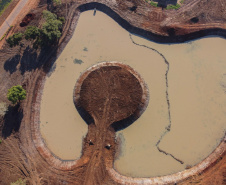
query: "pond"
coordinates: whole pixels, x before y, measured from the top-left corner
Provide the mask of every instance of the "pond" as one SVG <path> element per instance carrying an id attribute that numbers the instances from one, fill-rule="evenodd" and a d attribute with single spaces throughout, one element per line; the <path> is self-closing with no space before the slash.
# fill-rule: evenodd
<path id="1" fill-rule="evenodd" d="M 158 44 L 130 34 L 104 13 L 98 11 L 94 17 L 93 11 L 88 11 L 81 14 L 75 31 L 71 39 L 55 63 L 51 72 L 47 75 L 42 97 L 40 116 L 40 127 L 43 138 L 48 147 L 55 155 L 64 160 L 78 159 L 81 155 L 82 147 L 82 140 L 86 135 L 88 127 L 78 113 L 73 102 L 73 91 L 75 84 L 81 73 L 96 63 L 107 61 L 116 61 L 129 65 L 141 75 L 148 87 L 150 96 L 148 107 L 138 120 L 128 127 L 118 132 L 116 137 L 121 140 L 120 150 L 117 155 L 114 164 L 115 169 L 121 174 L 136 177 L 150 177 L 171 174 L 183 170 L 187 167 L 195 165 L 209 155 L 219 144 L 226 130 L 224 121 L 226 117 L 226 99 L 225 95 L 226 89 L 226 54 L 223 49 L 226 45 L 225 39 L 214 37 L 206 38 L 187 43 L 170 45 Z"/>

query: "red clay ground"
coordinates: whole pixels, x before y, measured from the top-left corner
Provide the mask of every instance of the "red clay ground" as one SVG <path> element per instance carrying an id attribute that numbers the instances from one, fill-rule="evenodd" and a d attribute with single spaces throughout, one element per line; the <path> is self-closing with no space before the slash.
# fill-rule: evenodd
<path id="1" fill-rule="evenodd" d="M 32 49 L 32 44 L 28 41 L 23 41 L 24 46 L 19 46 L 12 49 L 6 46 L 0 51 L 0 101 L 9 103 L 6 98 L 7 89 L 14 85 L 22 84 L 27 91 L 27 99 L 22 103 L 20 107 L 10 107 L 9 112 L 3 119 L 1 118 L 0 127 L 2 135 L 7 137 L 0 145 L 0 185 L 7 185 L 15 181 L 19 178 L 24 178 L 28 180 L 28 184 L 90 184 L 117 184 L 107 173 L 104 164 L 103 156 L 108 156 L 108 160 L 113 160 L 116 144 L 113 142 L 114 130 L 106 124 L 115 120 L 115 115 L 110 116 L 111 119 L 103 121 L 95 125 L 90 123 L 89 130 L 90 130 L 84 142 L 84 151 L 89 159 L 84 165 L 81 165 L 74 169 L 66 171 L 50 166 L 48 162 L 42 157 L 35 147 L 32 138 L 31 133 L 32 113 L 34 100 L 41 81 L 51 65 L 51 60 L 55 58 L 57 51 L 57 47 L 50 48 L 45 50 L 37 50 Z M 225 9 L 226 3 L 224 0 L 215 1 L 213 0 L 196 0 L 186 1 L 181 9 L 177 11 L 163 11 L 158 8 L 153 8 L 141 1 L 124 1 L 118 0 L 118 5 L 112 5 L 105 1 L 101 1 L 108 5 L 123 17 L 134 25 L 156 33 L 167 34 L 162 28 L 166 25 L 171 26 L 176 24 L 177 28 L 182 26 L 177 33 L 184 33 L 190 31 L 212 27 L 217 23 L 218 27 L 224 28 L 224 23 L 226 19 Z M 226 184 L 226 158 L 225 154 L 217 163 L 201 174 L 199 174 L 179 184 L 202 184 L 221 185 Z M 81 0 L 73 4 L 67 6 L 67 13 L 65 12 L 66 6 L 57 10 L 60 16 L 67 14 L 64 28 L 62 38 L 59 44 L 62 49 L 72 34 L 71 23 L 76 23 L 79 13 L 75 8 L 84 1 Z M 40 26 L 41 22 L 41 12 L 45 7 L 32 11 L 38 15 L 31 24 Z M 94 117 L 95 114 L 99 115 L 95 110 L 90 108 L 86 102 L 83 106 Z M 13 31 L 23 31 L 27 28 L 22 28 L 18 27 L 20 20 L 25 16 L 21 14 L 21 17 Z M 200 22 L 197 24 L 191 23 L 190 19 L 195 16 L 199 17 Z M 136 5 L 139 7 L 136 13 L 130 11 L 129 7 Z M 129 108 L 127 113 L 123 117 L 127 116 L 133 111 L 136 106 L 136 100 L 133 108 Z M 34 3 L 31 7 L 27 6 L 24 12 L 25 15 L 33 8 Z M 109 142 L 113 147 L 109 150 L 103 147 Z M 91 138 L 95 145 L 90 145 L 87 141 Z M 104 134 L 96 125 L 107 130 Z M 106 138 L 102 141 L 95 141 L 96 138 Z M 97 120 L 101 120 L 102 116 L 97 116 Z M 86 88 L 85 84 L 82 88 Z M 99 112 L 103 115 L 103 111 Z M 72 19 L 74 14 L 75 19 Z M 96 166 L 97 170 L 93 167 Z"/>

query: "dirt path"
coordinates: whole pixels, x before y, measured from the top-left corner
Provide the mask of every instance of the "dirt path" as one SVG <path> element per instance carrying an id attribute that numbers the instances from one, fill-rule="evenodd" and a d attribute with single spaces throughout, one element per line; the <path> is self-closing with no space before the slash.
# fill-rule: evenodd
<path id="1" fill-rule="evenodd" d="M 14 21 L 20 13 L 26 4 L 28 0 L 20 0 L 20 1 L 12 11 L 8 17 L 7 17 L 5 22 L 1 25 L 0 30 L 0 39 L 4 34 L 9 28 L 10 25 L 11 27 Z"/>

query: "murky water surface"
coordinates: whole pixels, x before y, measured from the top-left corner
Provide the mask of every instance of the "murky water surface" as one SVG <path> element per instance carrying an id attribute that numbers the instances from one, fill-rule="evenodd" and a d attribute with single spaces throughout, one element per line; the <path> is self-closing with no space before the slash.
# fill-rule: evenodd
<path id="1" fill-rule="evenodd" d="M 82 72 L 96 63 L 106 61 L 118 61 L 131 66 L 141 75 L 148 86 L 150 95 L 149 105 L 141 117 L 134 123 L 117 134 L 122 141 L 121 150 L 114 164 L 117 171 L 124 175 L 138 177 L 147 177 L 165 175 L 181 171 L 188 165 L 194 165 L 209 155 L 220 142 L 226 129 L 225 121 L 226 115 L 226 54 L 223 50 L 226 46 L 226 40 L 221 38 L 207 38 L 183 44 L 163 45 L 154 43 L 133 35 L 132 38 L 137 44 L 141 44 L 157 50 L 163 54 L 169 63 L 169 72 L 167 63 L 157 52 L 142 46 L 134 45 L 127 31 L 122 28 L 112 19 L 99 11 L 93 17 L 93 11 L 88 11 L 81 14 L 77 27 L 72 38 L 56 62 L 55 70 L 46 80 L 42 98 L 40 118 L 41 133 L 47 145 L 54 154 L 61 158 L 66 160 L 80 158 L 82 146 L 82 139 L 87 132 L 87 126 L 78 114 L 73 102 L 73 90 L 77 79 Z M 158 142 L 161 149 L 185 163 L 180 163 L 169 155 L 160 152 L 156 146 Z M 169 95 L 170 109 L 168 105 L 166 91 Z M 166 130 L 171 123 L 171 131 Z M 166 74 L 168 78 L 168 89 L 167 87 Z"/>

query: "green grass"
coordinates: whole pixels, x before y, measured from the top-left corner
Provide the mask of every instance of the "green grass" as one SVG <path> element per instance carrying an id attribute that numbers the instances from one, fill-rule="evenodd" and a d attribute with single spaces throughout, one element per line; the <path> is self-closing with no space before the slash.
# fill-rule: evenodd
<path id="1" fill-rule="evenodd" d="M 1 41 L 2 41 L 12 28 L 14 26 L 10 26 L 10 27 L 7 31 L 2 37 L 0 40 Z"/>
<path id="2" fill-rule="evenodd" d="M 158 3 L 151 1 L 150 4 L 151 5 L 155 7 L 157 7 Z"/>
<path id="3" fill-rule="evenodd" d="M 4 0 L 0 1 L 0 17 L 3 13 L 13 0 Z"/>
<path id="4" fill-rule="evenodd" d="M 181 0 L 180 3 L 183 4 L 185 0 Z"/>
<path id="5" fill-rule="evenodd" d="M 19 179 L 15 182 L 14 182 L 9 185 L 26 185 L 26 180 L 24 180 L 20 178 L 21 179 Z"/>
<path id="6" fill-rule="evenodd" d="M 172 9 L 176 9 L 176 10 L 180 8 L 180 5 L 178 4 L 174 5 L 169 5 L 165 8 L 168 10 Z"/>

